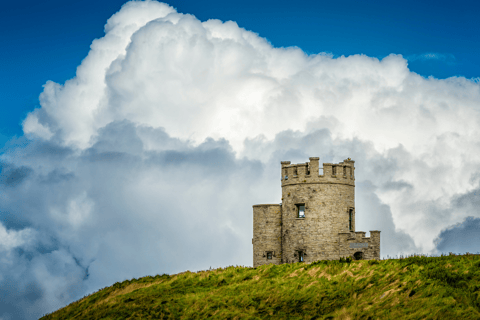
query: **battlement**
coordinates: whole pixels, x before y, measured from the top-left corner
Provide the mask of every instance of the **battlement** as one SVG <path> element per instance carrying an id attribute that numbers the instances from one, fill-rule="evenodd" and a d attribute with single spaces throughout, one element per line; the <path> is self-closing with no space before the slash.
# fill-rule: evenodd
<path id="1" fill-rule="evenodd" d="M 290 164 L 290 161 L 281 161 L 281 176 L 282 186 L 307 183 L 324 183 L 345 184 L 354 186 L 354 182 L 355 178 L 354 173 L 354 161 L 349 158 L 337 164 L 329 163 L 323 163 L 323 172 L 321 175 L 319 169 L 319 157 L 309 157 L 310 162 L 295 164 Z"/>

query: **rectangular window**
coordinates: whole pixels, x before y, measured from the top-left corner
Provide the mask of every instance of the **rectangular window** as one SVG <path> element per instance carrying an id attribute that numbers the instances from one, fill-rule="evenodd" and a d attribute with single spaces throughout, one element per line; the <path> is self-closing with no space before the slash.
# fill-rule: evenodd
<path id="1" fill-rule="evenodd" d="M 346 168 L 347 167 L 343 166 L 343 174 L 346 178 Z"/>
<path id="2" fill-rule="evenodd" d="M 267 259 L 272 259 L 272 252 L 267 252 Z"/>
<path id="3" fill-rule="evenodd" d="M 305 218 L 305 204 L 299 204 L 295 205 L 297 206 L 297 217 L 300 218 Z"/>
<path id="4" fill-rule="evenodd" d="M 332 175 L 336 175 L 336 167 L 334 166 L 332 166 Z"/>

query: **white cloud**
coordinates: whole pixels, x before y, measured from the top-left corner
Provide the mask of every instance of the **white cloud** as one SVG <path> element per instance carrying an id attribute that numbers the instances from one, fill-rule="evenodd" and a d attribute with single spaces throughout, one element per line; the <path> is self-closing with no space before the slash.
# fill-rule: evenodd
<path id="1" fill-rule="evenodd" d="M 35 112 L 33 112 L 29 114 L 29 115 L 23 122 L 23 130 L 25 134 L 33 133 L 37 136 L 46 140 L 48 140 L 52 138 L 53 134 L 48 126 L 44 126 L 46 125 L 40 123 L 38 117 Z"/>
<path id="2" fill-rule="evenodd" d="M 0 309 L 8 310 L 3 317 L 31 308 L 37 312 L 46 312 L 116 281 L 158 273 L 171 273 L 237 264 L 252 265 L 252 204 L 280 202 L 280 160 L 305 163 L 309 156 L 320 156 L 322 162 L 337 162 L 349 157 L 356 161 L 358 230 L 382 230 L 382 255 L 436 252 L 436 238 L 447 227 L 479 215 L 473 210 L 476 198 L 466 197 L 479 188 L 479 132 L 480 86 L 478 81 L 457 77 L 442 80 L 422 77 L 409 71 L 406 58 L 393 54 L 381 60 L 363 55 L 334 58 L 329 54 L 307 55 L 299 48 L 275 48 L 263 38 L 231 21 L 208 20 L 202 23 L 192 15 L 176 13 L 172 7 L 153 1 L 128 3 L 106 23 L 104 37 L 93 41 L 90 52 L 78 68 L 76 77 L 62 85 L 48 81 L 40 98 L 41 107 L 28 115 L 24 122 L 24 132 L 42 139 L 13 141 L 0 157 L 0 194 L 3 228 L 0 232 L 8 245 L 9 263 L 17 265 L 16 271 L 0 265 L 3 281 L 15 281 L 14 290 L 0 292 L 8 301 L 0 303 Z M 35 230 L 36 237 L 22 250 L 15 249 L 27 242 L 27 230 Z M 449 234 L 444 234 L 441 247 L 448 248 Z"/>
<path id="3" fill-rule="evenodd" d="M 17 231 L 13 230 L 7 230 L 0 222 L 0 251 L 7 252 L 18 247 L 28 244 L 33 240 L 34 236 L 34 230 L 28 228 L 21 230 Z"/>
<path id="4" fill-rule="evenodd" d="M 92 212 L 94 204 L 92 200 L 88 198 L 86 191 L 83 191 L 81 194 L 71 200 L 66 204 L 65 208 L 59 208 L 54 205 L 50 210 L 50 214 L 53 219 L 62 223 L 65 227 L 69 228 L 78 229 L 88 221 Z"/>
<path id="5" fill-rule="evenodd" d="M 414 61 L 418 60 L 423 61 L 433 60 L 449 62 L 453 62 L 456 60 L 454 55 L 448 53 L 446 54 L 430 52 L 431 53 L 416 54 L 410 55 L 405 58 L 409 61 Z"/>

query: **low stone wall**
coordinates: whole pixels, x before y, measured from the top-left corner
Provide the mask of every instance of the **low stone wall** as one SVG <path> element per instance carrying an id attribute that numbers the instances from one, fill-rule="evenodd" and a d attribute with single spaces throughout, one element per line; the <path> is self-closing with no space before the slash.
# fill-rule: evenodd
<path id="1" fill-rule="evenodd" d="M 365 232 L 359 232 L 339 233 L 339 257 L 351 257 L 355 259 L 361 258 L 363 260 L 380 259 L 380 231 L 375 230 L 370 232 L 371 237 L 365 237 Z"/>

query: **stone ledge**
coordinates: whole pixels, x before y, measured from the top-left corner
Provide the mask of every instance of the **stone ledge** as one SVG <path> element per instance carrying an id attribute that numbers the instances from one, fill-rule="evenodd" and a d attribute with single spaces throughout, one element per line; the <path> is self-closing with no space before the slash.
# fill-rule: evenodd
<path id="1" fill-rule="evenodd" d="M 281 204 L 258 204 L 256 205 L 251 206 L 253 207 L 268 206 L 281 206 Z"/>

